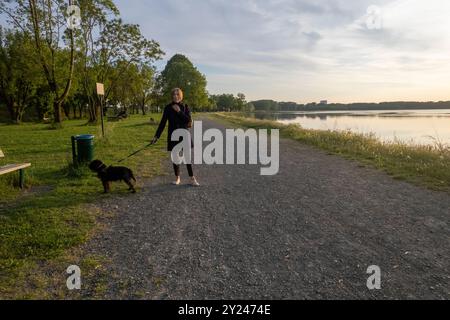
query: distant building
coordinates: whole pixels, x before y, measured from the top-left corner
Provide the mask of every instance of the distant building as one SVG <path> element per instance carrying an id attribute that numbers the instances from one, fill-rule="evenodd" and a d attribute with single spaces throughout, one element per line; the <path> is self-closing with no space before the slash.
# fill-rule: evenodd
<path id="1" fill-rule="evenodd" d="M 320 103 L 320 105 L 327 105 L 328 103 L 328 101 L 326 100 L 321 100 Z"/>

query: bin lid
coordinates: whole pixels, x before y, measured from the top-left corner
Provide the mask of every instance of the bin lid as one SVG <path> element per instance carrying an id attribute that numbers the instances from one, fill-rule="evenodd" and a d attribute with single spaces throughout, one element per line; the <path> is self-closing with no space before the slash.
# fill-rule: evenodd
<path id="1" fill-rule="evenodd" d="M 94 139 L 95 136 L 94 135 L 86 134 L 82 134 L 84 135 L 79 135 L 75 136 L 75 139 L 78 140 L 90 140 Z"/>

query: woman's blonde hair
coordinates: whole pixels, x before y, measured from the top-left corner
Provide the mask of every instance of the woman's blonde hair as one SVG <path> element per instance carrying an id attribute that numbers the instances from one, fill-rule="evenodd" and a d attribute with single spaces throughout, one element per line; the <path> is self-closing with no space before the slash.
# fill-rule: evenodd
<path id="1" fill-rule="evenodd" d="M 172 95 L 172 96 L 177 92 L 179 92 L 182 100 L 183 100 L 184 96 L 184 95 L 183 91 L 179 88 L 174 88 L 171 93 Z"/>

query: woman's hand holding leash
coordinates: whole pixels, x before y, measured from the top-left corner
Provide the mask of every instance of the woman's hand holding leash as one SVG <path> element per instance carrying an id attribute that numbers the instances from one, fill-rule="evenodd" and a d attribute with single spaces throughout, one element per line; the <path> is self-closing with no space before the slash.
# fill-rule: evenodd
<path id="1" fill-rule="evenodd" d="M 157 143 L 158 139 L 157 137 L 154 137 L 151 141 L 149 145 L 147 146 L 149 146 L 153 145 Z"/>

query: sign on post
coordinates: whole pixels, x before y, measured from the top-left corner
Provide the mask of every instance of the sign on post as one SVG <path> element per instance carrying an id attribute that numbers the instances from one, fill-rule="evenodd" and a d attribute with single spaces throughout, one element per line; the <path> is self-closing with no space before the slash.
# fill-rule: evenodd
<path id="1" fill-rule="evenodd" d="M 97 94 L 103 96 L 105 95 L 104 86 L 104 84 L 102 83 L 98 83 L 96 84 L 97 88 Z"/>

